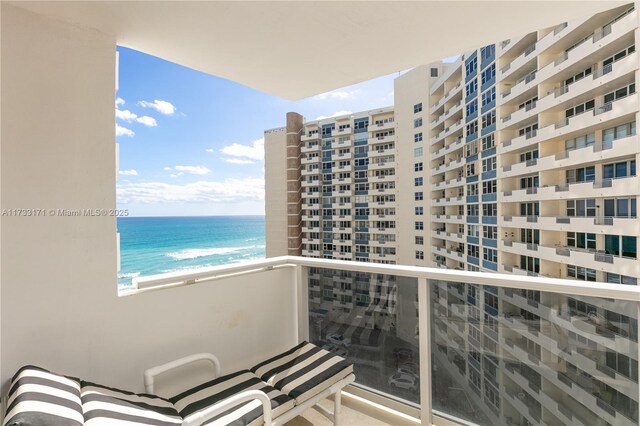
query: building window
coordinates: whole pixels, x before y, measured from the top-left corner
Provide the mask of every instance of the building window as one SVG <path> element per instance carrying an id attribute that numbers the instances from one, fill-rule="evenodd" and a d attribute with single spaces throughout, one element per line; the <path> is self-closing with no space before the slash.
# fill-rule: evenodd
<path id="1" fill-rule="evenodd" d="M 490 126 L 496 122 L 496 114 L 495 110 L 492 110 L 492 111 L 482 116 L 482 127 L 485 128 Z"/>
<path id="2" fill-rule="evenodd" d="M 572 265 L 567 265 L 567 276 L 579 280 L 592 281 L 596 282 L 596 270 L 588 268 Z"/>
<path id="3" fill-rule="evenodd" d="M 479 246 L 471 244 L 468 244 L 467 247 L 467 252 L 468 256 L 472 257 L 479 258 Z"/>
<path id="4" fill-rule="evenodd" d="M 526 139 L 536 136 L 538 127 L 538 123 L 537 123 L 532 124 L 532 125 L 521 128 L 518 132 L 519 136 L 525 136 Z"/>
<path id="5" fill-rule="evenodd" d="M 495 64 L 492 64 L 492 65 L 486 68 L 481 74 L 481 84 L 483 85 L 492 80 L 495 76 Z"/>
<path id="6" fill-rule="evenodd" d="M 637 259 L 637 237 L 633 236 L 605 235 L 605 252 L 614 256 L 621 256 L 627 258 Z"/>
<path id="7" fill-rule="evenodd" d="M 483 259 L 490 262 L 497 263 L 498 258 L 497 254 L 497 250 L 489 248 L 483 248 Z"/>
<path id="8" fill-rule="evenodd" d="M 422 111 L 423 110 L 422 103 L 417 103 L 419 104 L 415 104 L 413 108 L 414 112 L 414 113 L 418 113 Z"/>
<path id="9" fill-rule="evenodd" d="M 596 235 L 592 233 L 572 232 L 567 232 L 567 246 L 569 247 L 585 249 L 589 249 L 596 250 Z"/>
<path id="10" fill-rule="evenodd" d="M 477 79 L 474 78 L 474 79 L 465 86 L 465 94 L 467 98 L 471 96 L 476 93 L 477 89 Z"/>
<path id="11" fill-rule="evenodd" d="M 484 203 L 483 206 L 483 216 L 497 216 L 497 204 L 495 203 Z"/>
<path id="12" fill-rule="evenodd" d="M 636 160 L 629 160 L 631 161 L 626 161 L 608 164 L 603 165 L 603 179 L 611 179 L 622 178 L 636 175 Z"/>
<path id="13" fill-rule="evenodd" d="M 528 203 L 521 203 L 520 206 L 520 215 L 523 216 L 539 216 L 539 202 L 530 202 Z"/>
<path id="14" fill-rule="evenodd" d="M 579 199 L 577 200 L 566 200 L 566 212 L 567 216 L 572 217 L 596 217 L 596 199 Z"/>
<path id="15" fill-rule="evenodd" d="M 496 169 L 496 155 L 492 157 L 485 159 L 483 159 L 482 162 L 483 172 L 491 171 Z"/>
<path id="16" fill-rule="evenodd" d="M 470 216 L 478 216 L 479 211 L 479 207 L 478 204 L 467 204 L 467 215 Z"/>
<path id="17" fill-rule="evenodd" d="M 476 142 L 476 140 L 465 145 L 465 156 L 468 157 L 475 155 L 478 151 L 478 146 Z"/>
<path id="18" fill-rule="evenodd" d="M 416 192 L 415 191 L 414 196 L 415 201 L 419 201 L 423 200 L 423 192 Z"/>
<path id="19" fill-rule="evenodd" d="M 603 149 L 608 149 L 612 148 L 612 141 L 630 136 L 637 134 L 636 133 L 636 122 L 632 120 L 632 122 L 620 125 L 610 128 L 603 130 Z"/>
<path id="20" fill-rule="evenodd" d="M 415 215 L 422 215 L 424 214 L 423 209 L 423 207 L 415 207 Z"/>
<path id="21" fill-rule="evenodd" d="M 419 260 L 423 260 L 424 258 L 424 251 L 420 251 L 419 250 L 415 251 L 415 258 Z"/>
<path id="22" fill-rule="evenodd" d="M 490 45 L 483 47 L 480 49 L 481 53 L 481 61 L 483 62 L 487 60 L 488 59 L 493 57 L 495 53 L 495 45 Z"/>
<path id="23" fill-rule="evenodd" d="M 467 76 L 475 73 L 477 69 L 477 55 L 470 60 L 471 61 L 466 62 L 465 67 Z"/>
<path id="24" fill-rule="evenodd" d="M 476 174 L 475 167 L 475 163 L 471 163 L 466 165 L 466 176 L 468 177 L 473 176 Z"/>
<path id="25" fill-rule="evenodd" d="M 422 118 L 416 118 L 418 119 L 414 119 L 414 128 L 421 127 L 423 123 L 423 122 Z"/>
<path id="26" fill-rule="evenodd" d="M 415 244 L 418 245 L 423 245 L 424 243 L 424 237 L 420 236 L 415 236 Z"/>
<path id="27" fill-rule="evenodd" d="M 533 160 L 539 158 L 539 153 L 538 148 L 534 150 L 525 152 L 520 154 L 519 157 L 519 161 L 522 162 Z"/>
<path id="28" fill-rule="evenodd" d="M 566 80 L 565 81 L 565 86 L 567 86 L 582 79 L 587 76 L 591 75 L 592 73 L 592 67 L 589 67 L 584 70 L 580 72 Z"/>
<path id="29" fill-rule="evenodd" d="M 483 107 L 495 101 L 496 91 L 495 87 L 492 87 L 486 91 L 482 94 L 481 103 Z"/>
<path id="30" fill-rule="evenodd" d="M 419 162 L 414 164 L 414 171 L 416 172 L 423 171 L 423 162 Z"/>
<path id="31" fill-rule="evenodd" d="M 633 277 L 618 274 L 614 273 L 606 272 L 605 275 L 605 281 L 608 283 L 622 284 L 631 285 L 637 285 L 637 279 Z"/>
<path id="32" fill-rule="evenodd" d="M 424 225 L 422 221 L 416 221 L 415 224 L 415 230 L 422 230 L 424 229 Z"/>
<path id="33" fill-rule="evenodd" d="M 467 235 L 473 237 L 479 237 L 479 233 L 480 225 L 470 224 L 468 225 L 467 226 Z"/>
<path id="34" fill-rule="evenodd" d="M 634 196 L 630 198 L 610 198 L 604 200 L 604 217 L 630 217 L 634 218 L 637 217 L 637 200 Z"/>
<path id="35" fill-rule="evenodd" d="M 420 142 L 423 140 L 423 133 L 421 132 L 414 134 L 414 141 L 415 143 Z"/>
<path id="36" fill-rule="evenodd" d="M 635 93 L 635 82 L 629 85 L 621 88 L 615 91 L 605 94 L 604 99 L 604 104 L 610 103 L 625 97 L 634 93 Z"/>
<path id="37" fill-rule="evenodd" d="M 483 237 L 486 239 L 497 239 L 497 227 L 495 226 L 483 226 Z"/>
<path id="38" fill-rule="evenodd" d="M 477 100 L 473 100 L 466 105 L 466 115 L 469 116 L 473 114 L 477 111 Z"/>
<path id="39" fill-rule="evenodd" d="M 540 269 L 540 260 L 541 259 L 527 256 L 520 255 L 520 267 L 521 269 L 536 273 L 539 273 Z"/>
<path id="40" fill-rule="evenodd" d="M 423 177 L 418 177 L 414 178 L 414 186 L 422 186 L 423 184 Z"/>
<path id="41" fill-rule="evenodd" d="M 414 157 L 421 157 L 423 154 L 423 148 L 421 147 L 414 149 Z"/>
<path id="42" fill-rule="evenodd" d="M 539 187 L 539 177 L 537 176 L 528 176 L 530 177 L 525 177 L 520 179 L 520 189 L 535 188 Z"/>
<path id="43" fill-rule="evenodd" d="M 433 77 L 437 77 L 438 75 L 438 69 L 436 68 L 431 68 L 430 71 L 430 76 Z"/>
<path id="44" fill-rule="evenodd" d="M 591 182 L 595 180 L 595 166 L 589 166 L 587 167 L 579 168 L 570 170 L 566 170 L 566 182 L 570 184 L 572 183 L 576 183 Z"/>
<path id="45" fill-rule="evenodd" d="M 478 184 L 476 183 L 472 183 L 474 184 L 467 184 L 467 196 L 474 196 L 478 195 Z"/>
<path id="46" fill-rule="evenodd" d="M 482 184 L 483 190 L 483 194 L 497 193 L 497 181 L 495 180 L 491 180 L 489 181 L 483 181 Z"/>
<path id="47" fill-rule="evenodd" d="M 479 121 L 475 120 L 474 121 L 466 125 L 466 135 L 469 136 L 473 134 L 477 133 L 478 129 L 478 122 Z"/>
<path id="48" fill-rule="evenodd" d="M 575 106 L 566 110 L 565 111 L 565 117 L 568 118 L 579 115 L 583 113 L 594 109 L 595 105 L 595 101 L 592 99 L 585 102 Z"/>

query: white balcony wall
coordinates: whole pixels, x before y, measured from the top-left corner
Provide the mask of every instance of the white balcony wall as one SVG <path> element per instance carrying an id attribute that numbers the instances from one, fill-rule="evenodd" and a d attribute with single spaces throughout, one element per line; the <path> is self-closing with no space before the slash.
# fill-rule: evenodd
<path id="1" fill-rule="evenodd" d="M 1 381 L 5 395 L 8 380 L 21 365 L 32 364 L 114 386 L 141 391 L 143 369 L 194 352 L 205 351 L 219 354 L 225 371 L 245 367 L 294 343 L 292 270 L 277 270 L 262 274 L 259 281 L 240 277 L 203 285 L 122 298 L 116 294 L 116 223 L 114 217 L 1 217 L 1 222 Z M 1 28 L 2 44 L 1 205 L 3 209 L 34 208 L 52 209 L 115 208 L 115 136 L 114 132 L 115 40 L 107 35 L 55 21 L 3 3 Z"/>

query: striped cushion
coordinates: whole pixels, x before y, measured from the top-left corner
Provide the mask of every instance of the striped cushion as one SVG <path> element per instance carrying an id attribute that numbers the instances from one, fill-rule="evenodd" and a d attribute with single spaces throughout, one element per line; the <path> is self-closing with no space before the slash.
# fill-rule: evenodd
<path id="1" fill-rule="evenodd" d="M 172 403 L 162 398 L 148 394 L 137 394 L 88 382 L 81 381 L 81 393 L 82 407 L 84 414 L 85 425 L 91 426 L 128 425 L 148 425 L 167 426 L 182 425 L 182 420 Z"/>
<path id="2" fill-rule="evenodd" d="M 320 392 L 328 388 L 335 383 L 345 378 L 353 372 L 353 365 L 349 363 L 343 358 L 333 354 L 309 342 L 303 342 L 297 346 L 277 356 L 263 362 L 253 367 L 251 371 L 267 383 L 286 394 L 295 399 L 296 404 L 300 404 Z"/>
<path id="3" fill-rule="evenodd" d="M 170 398 L 184 420 L 188 420 L 190 416 L 227 398 L 247 390 L 261 390 L 271 398 L 272 414 L 273 419 L 291 408 L 295 405 L 291 398 L 263 382 L 248 370 L 244 370 L 229 375 L 223 376 L 203 384 Z M 212 418 L 207 419 L 201 424 L 214 425 L 250 425 L 262 423 L 262 405 L 258 400 L 240 404 Z"/>
<path id="4" fill-rule="evenodd" d="M 34 366 L 26 366 L 19 370 L 12 379 L 8 397 L 8 404 L 4 426 L 78 426 L 83 424 L 83 420 L 80 393 L 80 386 L 77 380 L 58 375 Z"/>

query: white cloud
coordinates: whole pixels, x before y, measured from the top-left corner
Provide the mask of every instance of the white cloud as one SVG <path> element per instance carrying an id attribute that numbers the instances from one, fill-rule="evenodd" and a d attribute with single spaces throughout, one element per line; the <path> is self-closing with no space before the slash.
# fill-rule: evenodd
<path id="1" fill-rule="evenodd" d="M 116 131 L 116 136 L 122 136 L 133 137 L 135 134 L 135 132 L 127 128 L 121 126 L 116 123 L 115 127 Z"/>
<path id="2" fill-rule="evenodd" d="M 327 118 L 331 118 L 345 115 L 349 115 L 353 113 L 352 111 L 344 110 L 340 110 L 342 111 L 338 111 L 329 116 L 320 116 L 315 119 L 318 120 L 322 120 Z"/>
<path id="3" fill-rule="evenodd" d="M 215 151 L 214 149 L 210 148 L 204 150 L 208 153 L 214 153 Z"/>
<path id="4" fill-rule="evenodd" d="M 236 143 L 224 147 L 219 151 L 223 154 L 233 157 L 243 157 L 247 159 L 256 160 L 260 161 L 264 159 L 264 138 L 259 138 L 261 139 L 254 140 L 251 145 L 244 145 Z"/>
<path id="5" fill-rule="evenodd" d="M 313 99 L 322 100 L 332 99 L 341 100 L 353 99 L 361 91 L 358 89 L 349 91 L 339 90 L 324 93 L 314 96 Z"/>
<path id="6" fill-rule="evenodd" d="M 115 100 L 115 105 L 116 109 L 119 105 L 121 105 L 125 104 L 125 100 L 119 97 Z"/>
<path id="7" fill-rule="evenodd" d="M 136 119 L 137 122 L 144 125 L 148 127 L 154 127 L 158 126 L 156 121 L 153 117 L 147 116 L 141 116 Z"/>
<path id="8" fill-rule="evenodd" d="M 179 173 L 174 173 L 170 174 L 171 179 L 172 178 L 175 178 L 181 176 L 185 175 L 184 174 L 184 172 L 177 172 Z"/>
<path id="9" fill-rule="evenodd" d="M 138 176 L 138 172 L 134 169 L 131 169 L 127 170 L 120 170 L 119 173 L 120 175 L 129 176 Z"/>
<path id="10" fill-rule="evenodd" d="M 138 105 L 144 108 L 150 108 L 154 109 L 164 115 L 173 115 L 176 111 L 177 108 L 174 105 L 167 101 L 161 100 L 154 100 L 153 102 L 145 101 L 138 101 Z"/>
<path id="11" fill-rule="evenodd" d="M 242 159 L 236 158 L 223 158 L 224 161 L 228 163 L 235 164 L 243 164 L 241 165 L 248 164 L 255 164 L 255 161 Z"/>
<path id="12" fill-rule="evenodd" d="M 121 110 L 117 109 L 116 108 L 115 113 L 116 118 L 130 123 L 135 120 L 136 120 L 138 116 L 134 113 L 128 110 Z"/>
<path id="13" fill-rule="evenodd" d="M 174 170 L 181 172 L 198 175 L 203 175 L 207 174 L 211 172 L 211 170 L 204 166 L 187 166 L 179 165 L 174 167 Z"/>
<path id="14" fill-rule="evenodd" d="M 264 200 L 264 178 L 246 178 L 244 179 L 227 179 L 223 181 L 200 181 L 182 185 L 158 182 L 125 183 L 117 186 L 117 196 L 118 202 L 123 204 L 136 203 L 150 204 L 155 203 L 170 203 L 174 202 L 183 203 L 225 203 L 247 201 L 257 201 Z"/>

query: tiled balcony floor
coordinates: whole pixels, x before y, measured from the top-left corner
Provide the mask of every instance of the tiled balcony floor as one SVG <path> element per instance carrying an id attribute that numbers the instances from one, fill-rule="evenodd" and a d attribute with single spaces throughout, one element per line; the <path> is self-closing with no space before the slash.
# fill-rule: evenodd
<path id="1" fill-rule="evenodd" d="M 412 422 L 404 418 L 395 416 L 384 412 L 373 409 L 369 406 L 358 401 L 343 396 L 342 415 L 341 424 L 345 426 L 381 426 L 385 425 L 402 426 L 415 426 L 419 423 Z M 318 409 L 314 407 L 306 411 L 301 415 L 286 423 L 285 426 L 332 426 L 333 422 L 323 415 Z M 319 404 L 329 411 L 333 411 L 333 403 L 331 399 L 326 399 Z"/>

